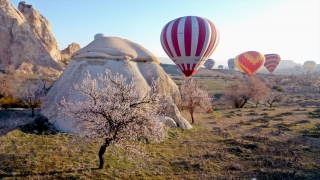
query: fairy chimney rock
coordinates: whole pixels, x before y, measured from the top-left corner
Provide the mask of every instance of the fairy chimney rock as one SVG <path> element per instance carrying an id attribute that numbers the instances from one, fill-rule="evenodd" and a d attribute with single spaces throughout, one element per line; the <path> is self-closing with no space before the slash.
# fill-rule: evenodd
<path id="1" fill-rule="evenodd" d="M 104 73 L 106 69 L 110 70 L 112 74 L 118 73 L 123 75 L 129 81 L 139 84 L 137 92 L 142 95 L 148 90 L 153 79 L 159 79 L 160 84 L 159 95 L 166 98 L 168 104 L 164 110 L 163 115 L 173 119 L 179 128 L 188 129 L 192 127 L 187 120 L 182 117 L 176 105 L 180 103 L 180 92 L 178 87 L 173 81 L 165 72 L 160 65 L 160 61 L 149 51 L 140 45 L 131 41 L 117 37 L 108 37 L 102 34 L 97 34 L 94 40 L 86 46 L 74 53 L 71 57 L 71 61 L 66 67 L 64 71 L 45 97 L 41 109 L 43 114 L 48 117 L 49 121 L 55 124 L 56 127 L 62 131 L 74 133 L 79 133 L 76 128 L 77 120 L 65 117 L 59 113 L 57 104 L 59 104 L 63 97 L 68 101 L 77 101 L 86 99 L 80 92 L 69 92 L 74 83 L 80 84 L 84 78 L 86 73 L 88 72 L 96 79 L 98 73 Z M 165 122 L 169 122 L 168 126 L 172 126 L 172 121 L 163 121 Z"/>

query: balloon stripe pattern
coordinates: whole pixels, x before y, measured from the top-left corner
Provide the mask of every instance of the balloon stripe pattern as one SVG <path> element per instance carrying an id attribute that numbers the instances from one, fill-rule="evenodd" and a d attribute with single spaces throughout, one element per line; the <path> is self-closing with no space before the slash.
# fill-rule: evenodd
<path id="1" fill-rule="evenodd" d="M 244 73 L 244 71 L 241 67 L 238 60 L 238 56 L 234 59 L 234 63 L 237 68 L 240 72 Z"/>
<path id="2" fill-rule="evenodd" d="M 265 62 L 265 58 L 264 55 L 258 52 L 254 51 L 247 51 L 249 52 L 245 52 L 237 56 L 236 59 L 238 59 L 240 67 L 243 69 L 248 76 L 252 76 L 263 66 Z"/>
<path id="3" fill-rule="evenodd" d="M 265 62 L 264 66 L 267 68 L 270 73 L 273 73 L 275 69 L 278 65 L 281 59 L 279 55 L 277 54 L 265 54 Z"/>
<path id="4" fill-rule="evenodd" d="M 172 60 L 182 71 L 187 78 L 192 75 L 202 66 L 215 50 L 219 42 L 219 32 L 215 25 L 207 19 L 195 16 L 185 16 L 173 20 L 166 24 L 162 30 L 160 39 L 162 47 L 166 53 Z"/>

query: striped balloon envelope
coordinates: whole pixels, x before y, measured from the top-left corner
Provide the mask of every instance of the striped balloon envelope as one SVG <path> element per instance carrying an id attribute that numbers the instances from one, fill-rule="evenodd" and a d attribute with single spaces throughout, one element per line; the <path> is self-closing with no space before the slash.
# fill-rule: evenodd
<path id="1" fill-rule="evenodd" d="M 263 54 L 255 51 L 248 51 L 238 55 L 234 60 L 239 62 L 239 65 L 242 69 L 248 76 L 252 76 L 263 66 L 265 62 L 265 58 Z"/>
<path id="2" fill-rule="evenodd" d="M 204 66 L 208 69 L 209 69 L 213 68 L 215 64 L 215 60 L 211 59 L 208 59 L 204 64 Z"/>
<path id="3" fill-rule="evenodd" d="M 305 61 L 303 65 L 304 69 L 305 69 L 309 72 L 313 70 L 317 65 L 315 61 L 306 61 L 306 63 Z"/>
<path id="4" fill-rule="evenodd" d="M 234 57 L 234 63 L 237 68 L 240 72 L 245 73 L 243 69 L 242 69 L 240 65 L 237 57 L 238 57 L 238 55 L 235 59 Z"/>
<path id="5" fill-rule="evenodd" d="M 235 65 L 234 58 L 230 58 L 228 61 L 228 67 L 230 70 L 234 70 L 236 66 Z"/>
<path id="6" fill-rule="evenodd" d="M 265 54 L 265 61 L 264 66 L 268 69 L 269 73 L 273 73 L 275 69 L 278 65 L 281 60 L 280 56 L 277 54 Z"/>
<path id="7" fill-rule="evenodd" d="M 212 22 L 207 19 L 195 16 L 185 16 L 173 20 L 166 24 L 162 30 L 160 39 L 162 47 L 166 53 L 171 59 L 182 71 L 186 77 L 188 77 L 196 73 L 197 70 L 202 66 L 215 50 L 218 44 L 219 40 L 219 32 L 216 26 Z"/>

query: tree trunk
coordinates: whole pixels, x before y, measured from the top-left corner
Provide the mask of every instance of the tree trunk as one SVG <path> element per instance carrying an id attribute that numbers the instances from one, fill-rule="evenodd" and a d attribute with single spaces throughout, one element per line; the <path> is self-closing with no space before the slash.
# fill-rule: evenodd
<path id="1" fill-rule="evenodd" d="M 237 101 L 234 101 L 235 108 L 239 108 L 239 105 Z"/>
<path id="2" fill-rule="evenodd" d="M 192 125 L 194 122 L 193 112 L 190 112 L 192 121 Z"/>
<path id="3" fill-rule="evenodd" d="M 247 101 L 243 101 L 245 102 L 239 107 L 242 108 L 243 108 Z"/>
<path id="4" fill-rule="evenodd" d="M 106 149 L 105 145 L 104 145 L 100 147 L 99 154 L 99 158 L 100 162 L 99 169 L 103 169 L 104 165 L 104 157 L 103 156 L 106 150 Z"/>
<path id="5" fill-rule="evenodd" d="M 100 162 L 99 169 L 103 169 L 104 165 L 104 158 L 103 156 L 106 150 L 106 148 L 111 144 L 109 143 L 113 140 L 110 138 L 106 138 L 105 140 L 105 144 L 100 147 L 99 154 L 98 154 Z"/>
<path id="6" fill-rule="evenodd" d="M 35 114 L 34 111 L 34 107 L 30 108 L 32 109 L 32 116 L 33 118 Z"/>

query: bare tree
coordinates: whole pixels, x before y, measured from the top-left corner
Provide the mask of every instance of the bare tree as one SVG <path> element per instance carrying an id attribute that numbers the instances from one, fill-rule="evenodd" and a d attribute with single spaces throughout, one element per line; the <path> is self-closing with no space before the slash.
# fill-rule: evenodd
<path id="1" fill-rule="evenodd" d="M 224 80 L 225 84 L 227 81 L 232 81 L 234 77 L 233 75 L 225 74 L 227 75 L 223 75 L 220 77 Z"/>
<path id="2" fill-rule="evenodd" d="M 269 105 L 270 108 L 272 108 L 273 103 L 276 102 L 281 102 L 283 97 L 283 93 L 279 91 L 272 89 L 265 98 L 265 100 Z"/>
<path id="3" fill-rule="evenodd" d="M 182 99 L 182 102 L 181 107 L 189 112 L 191 116 L 192 122 L 193 124 L 194 122 L 194 118 L 193 116 L 194 112 L 207 112 L 207 111 L 211 106 L 211 99 L 208 94 L 209 93 L 204 90 L 202 85 L 197 81 L 191 78 L 186 78 L 188 79 L 185 79 L 181 86 L 180 90 Z"/>
<path id="4" fill-rule="evenodd" d="M 88 71 L 88 73 L 80 85 L 76 84 L 74 86 L 74 90 L 82 93 L 86 98 L 86 100 L 75 102 L 68 102 L 64 99 L 60 102 L 61 104 L 60 108 L 61 113 L 68 117 L 75 118 L 79 120 L 78 128 L 83 132 L 82 136 L 89 142 L 98 142 L 103 144 L 98 153 L 100 161 L 99 169 L 102 169 L 104 165 L 104 160 L 103 156 L 108 146 L 126 147 L 134 147 L 130 150 L 136 151 L 139 147 L 127 144 L 133 142 L 139 139 L 143 139 L 152 142 L 159 142 L 166 132 L 158 117 L 160 104 L 158 103 L 159 99 L 157 95 L 159 81 L 153 81 L 149 90 L 144 95 L 138 94 L 136 86 L 133 82 L 127 83 L 125 78 L 121 75 L 117 74 L 113 76 L 108 69 L 105 74 L 98 74 L 98 79 L 92 78 Z"/>
<path id="5" fill-rule="evenodd" d="M 32 109 L 32 117 L 34 117 L 34 109 L 41 104 L 43 98 L 47 93 L 51 87 L 52 86 L 52 82 L 49 81 L 41 78 L 36 78 L 34 79 L 27 79 L 22 82 L 17 86 L 16 91 L 16 96 L 26 104 L 28 105 L 28 107 Z"/>
<path id="6" fill-rule="evenodd" d="M 15 89 L 17 84 L 18 84 L 23 80 L 25 79 L 25 76 L 15 70 L 14 66 L 10 65 L 5 69 L 4 73 L 0 73 L 0 103 L 3 104 L 7 104 L 9 109 L 13 104 L 16 104 L 20 101 L 14 97 L 17 95 Z"/>
<path id="7" fill-rule="evenodd" d="M 237 82 L 234 84 L 232 84 L 227 87 L 226 88 L 224 92 L 224 99 L 228 102 L 234 105 L 235 108 L 242 108 L 249 100 L 253 100 L 257 101 L 261 99 L 266 95 L 265 93 L 268 88 L 267 87 L 263 82 L 256 78 L 252 77 L 248 77 L 244 82 Z"/>
<path id="8" fill-rule="evenodd" d="M 320 94 L 320 81 L 318 80 L 311 84 L 312 87 L 315 91 L 315 96 L 318 94 L 316 93 Z"/>

